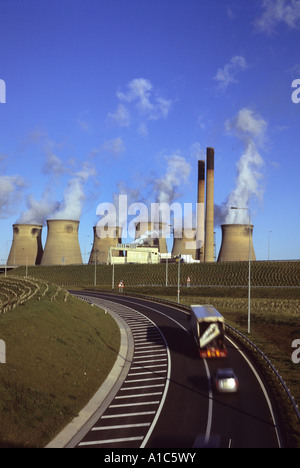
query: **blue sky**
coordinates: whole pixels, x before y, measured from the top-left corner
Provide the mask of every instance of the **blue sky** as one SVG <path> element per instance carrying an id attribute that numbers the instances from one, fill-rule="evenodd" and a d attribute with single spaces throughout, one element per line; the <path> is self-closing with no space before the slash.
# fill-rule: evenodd
<path id="1" fill-rule="evenodd" d="M 300 259 L 299 179 L 300 105 L 292 101 L 292 81 L 300 78 L 300 0 L 86 0 L 0 0 L 0 80 L 0 192 L 0 264 L 6 259 L 12 238 L 12 225 L 16 222 L 42 222 L 51 217 L 62 216 L 80 219 L 79 237 L 83 253 L 89 251 L 93 240 L 93 227 L 97 221 L 96 210 L 99 203 L 113 202 L 119 193 L 128 194 L 129 201 L 150 203 L 169 198 L 169 202 L 197 203 L 197 160 L 205 158 L 206 146 L 215 148 L 215 194 L 216 212 L 215 227 L 218 253 L 221 240 L 220 222 L 226 222 L 226 206 L 235 200 L 250 208 L 254 227 L 254 248 L 258 259 L 268 259 L 268 239 L 271 259 Z M 45 243 L 47 230 L 45 225 L 42 236 Z"/>

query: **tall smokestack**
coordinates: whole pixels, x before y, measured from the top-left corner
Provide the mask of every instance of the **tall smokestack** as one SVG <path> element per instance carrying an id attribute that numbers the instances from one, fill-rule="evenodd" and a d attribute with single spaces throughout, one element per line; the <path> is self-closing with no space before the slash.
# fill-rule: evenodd
<path id="1" fill-rule="evenodd" d="M 7 262 L 7 265 L 12 266 L 18 265 L 22 266 L 29 265 L 36 265 L 40 264 L 43 251 L 41 239 L 42 225 L 30 224 L 13 224 L 13 239 L 11 248 Z"/>
<path id="2" fill-rule="evenodd" d="M 93 228 L 94 232 L 94 241 L 89 261 L 89 264 L 105 264 L 109 263 L 110 247 L 115 247 L 122 242 L 122 227 L 115 227 L 109 226 L 99 227 L 96 226 Z"/>
<path id="3" fill-rule="evenodd" d="M 204 262 L 214 262 L 214 148 L 207 147 L 207 151 L 206 172 L 206 201 L 205 224 L 205 230 L 204 253 Z"/>
<path id="4" fill-rule="evenodd" d="M 196 256 L 198 260 L 203 261 L 204 259 L 204 232 L 205 214 L 204 210 L 205 196 L 205 161 L 199 159 L 198 164 L 198 182 L 197 205 L 197 226 L 196 230 L 197 252 Z"/>
<path id="5" fill-rule="evenodd" d="M 249 261 L 249 240 L 250 242 L 250 250 L 251 260 L 256 260 L 253 244 L 252 238 L 253 232 L 253 225 L 245 224 L 221 224 L 222 234 L 222 241 L 220 250 L 218 258 L 218 262 L 237 261 Z"/>
<path id="6" fill-rule="evenodd" d="M 44 251 L 41 263 L 41 265 L 59 265 L 82 264 L 82 259 L 78 237 L 79 221 L 73 220 L 67 220 L 53 219 L 51 220 L 47 220 L 48 233 Z"/>

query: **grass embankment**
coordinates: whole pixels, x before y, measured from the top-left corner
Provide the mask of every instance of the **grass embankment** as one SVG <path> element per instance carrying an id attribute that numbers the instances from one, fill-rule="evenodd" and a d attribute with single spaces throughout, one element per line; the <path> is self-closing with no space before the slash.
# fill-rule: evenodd
<path id="1" fill-rule="evenodd" d="M 35 294 L 22 305 L 12 306 L 18 296 L 16 280 L 14 287 L 3 277 L 0 281 L 0 306 L 2 311 L 9 304 L 10 310 L 0 314 L 0 338 L 6 342 L 6 364 L 0 364 L 0 447 L 43 447 L 69 422 L 76 416 L 102 384 L 112 367 L 118 353 L 120 339 L 119 330 L 114 320 L 101 310 L 75 298 L 56 286 L 40 283 Z M 24 288 L 19 280 L 19 290 L 28 288 L 28 282 Z"/>

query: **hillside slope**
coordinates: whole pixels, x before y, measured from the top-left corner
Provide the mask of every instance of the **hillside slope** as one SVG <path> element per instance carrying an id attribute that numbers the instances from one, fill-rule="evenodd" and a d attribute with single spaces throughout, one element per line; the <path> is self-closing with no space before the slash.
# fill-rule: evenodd
<path id="1" fill-rule="evenodd" d="M 101 310 L 75 298 L 62 289 L 46 283 L 39 283 L 35 294 L 23 303 L 11 308 L 4 313 L 0 313 L 0 338 L 6 342 L 6 364 L 0 364 L 0 447 L 43 447 L 70 421 L 76 416 L 97 390 L 105 379 L 113 365 L 119 349 L 120 337 L 119 329 L 115 321 Z M 9 279 L 1 278 L 0 283 L 0 299 L 2 307 L 7 301 L 12 305 L 18 295 L 29 287 L 29 281 L 14 280 L 14 285 L 9 284 Z"/>

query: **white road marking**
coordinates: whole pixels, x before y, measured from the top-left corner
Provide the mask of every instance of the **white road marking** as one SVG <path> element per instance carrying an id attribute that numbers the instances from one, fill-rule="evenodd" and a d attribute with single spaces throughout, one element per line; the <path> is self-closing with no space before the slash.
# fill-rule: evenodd
<path id="1" fill-rule="evenodd" d="M 79 446 L 85 446 L 100 445 L 112 443 L 125 442 L 135 441 L 142 440 L 143 438 L 143 436 L 139 436 L 137 437 L 132 437 L 113 439 L 109 439 L 97 441 L 93 441 L 81 442 L 80 441 Z"/>
<path id="2" fill-rule="evenodd" d="M 90 430 L 94 431 L 109 430 L 118 429 L 131 428 L 142 427 L 146 427 L 150 426 L 151 423 L 134 423 L 132 424 L 117 425 L 107 426 L 101 426 L 99 427 L 95 426 Z"/>
<path id="3" fill-rule="evenodd" d="M 271 402 L 268 395 L 267 391 L 259 375 L 254 367 L 250 361 L 241 349 L 226 335 L 226 337 L 231 343 L 239 352 L 243 357 L 248 364 L 257 379 L 266 399 L 272 419 L 275 430 L 276 435 L 279 448 L 281 448 L 281 442 L 277 427 L 276 421 Z"/>

